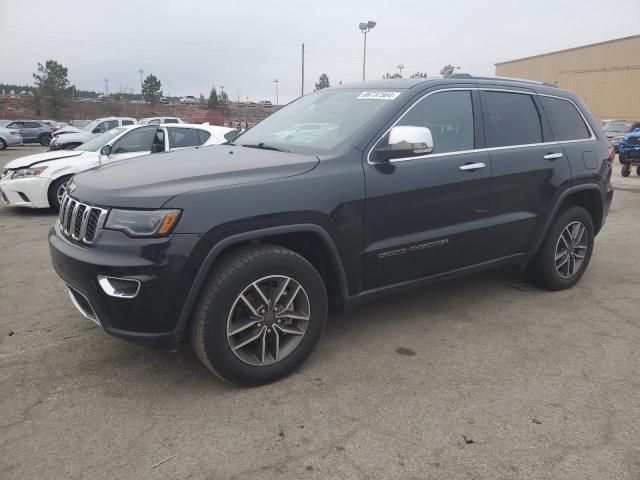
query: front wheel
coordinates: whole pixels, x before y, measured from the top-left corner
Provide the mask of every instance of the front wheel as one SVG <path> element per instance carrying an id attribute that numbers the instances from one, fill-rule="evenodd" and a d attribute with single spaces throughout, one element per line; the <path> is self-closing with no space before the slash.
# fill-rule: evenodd
<path id="1" fill-rule="evenodd" d="M 591 216 L 587 210 L 578 206 L 572 206 L 561 212 L 554 221 L 539 251 L 528 267 L 528 272 L 535 283 L 549 290 L 560 290 L 572 287 L 580 280 L 588 265 L 592 254 L 594 242 L 594 228 Z"/>
<path id="2" fill-rule="evenodd" d="M 48 194 L 48 198 L 50 206 L 55 212 L 59 211 L 62 200 L 66 191 L 66 187 L 68 183 L 71 176 L 65 176 L 57 179 L 52 182 L 49 188 Z"/>
<path id="3" fill-rule="evenodd" d="M 50 143 L 52 139 L 52 135 L 48 134 L 44 134 L 39 137 L 39 143 L 43 146 L 49 146 Z"/>
<path id="4" fill-rule="evenodd" d="M 292 251 L 275 245 L 259 245 L 242 247 L 226 255 L 213 270 L 195 311 L 191 331 L 191 340 L 195 353 L 212 372 L 228 382 L 243 385 L 261 385 L 285 377 L 301 365 L 311 353 L 325 328 L 327 313 L 327 294 L 322 278 L 315 268 L 304 258 Z"/>
<path id="5" fill-rule="evenodd" d="M 621 174 L 623 177 L 627 177 L 630 175 L 631 171 L 631 164 L 627 164 L 629 163 L 623 165 L 621 170 Z"/>

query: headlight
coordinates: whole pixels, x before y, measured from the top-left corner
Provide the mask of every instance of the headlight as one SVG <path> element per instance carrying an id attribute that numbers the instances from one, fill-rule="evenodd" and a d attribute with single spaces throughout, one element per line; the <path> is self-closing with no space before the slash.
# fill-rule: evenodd
<path id="1" fill-rule="evenodd" d="M 180 215 L 180 210 L 170 210 L 168 209 L 151 211 L 111 209 L 105 225 L 105 229 L 117 230 L 121 231 L 130 236 L 136 237 L 163 236 L 169 234 L 177 222 Z"/>
<path id="2" fill-rule="evenodd" d="M 11 178 L 15 179 L 38 176 L 45 170 L 49 167 L 45 166 L 42 166 L 40 167 L 28 168 L 24 168 L 18 169 L 14 172 Z"/>

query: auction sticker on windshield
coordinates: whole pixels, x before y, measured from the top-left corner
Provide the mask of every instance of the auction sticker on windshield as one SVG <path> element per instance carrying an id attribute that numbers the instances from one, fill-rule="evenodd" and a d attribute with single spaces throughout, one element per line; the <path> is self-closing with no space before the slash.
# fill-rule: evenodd
<path id="1" fill-rule="evenodd" d="M 398 97 L 402 92 L 382 91 L 365 91 L 360 94 L 356 99 L 364 99 L 387 100 L 392 100 Z"/>

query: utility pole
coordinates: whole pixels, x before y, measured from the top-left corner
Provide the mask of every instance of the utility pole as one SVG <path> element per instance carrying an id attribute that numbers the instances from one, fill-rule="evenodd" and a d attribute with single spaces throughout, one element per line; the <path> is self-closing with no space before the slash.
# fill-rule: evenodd
<path id="1" fill-rule="evenodd" d="M 109 81 L 108 78 L 106 78 L 104 79 L 105 85 L 105 96 L 108 96 L 109 94 L 109 89 L 108 85 Z"/>
<path id="2" fill-rule="evenodd" d="M 275 86 L 276 102 L 276 107 L 279 103 L 278 92 L 278 84 L 279 80 L 278 79 L 274 79 L 273 81 Z"/>
<path id="3" fill-rule="evenodd" d="M 399 71 L 400 76 L 402 77 L 402 70 L 405 68 L 403 64 L 399 64 L 398 63 L 397 68 Z"/>
<path id="4" fill-rule="evenodd" d="M 140 74 L 140 78 L 141 94 L 141 101 L 143 98 L 143 89 L 142 91 L 143 83 L 143 77 L 144 71 L 142 68 L 137 72 Z"/>
<path id="5" fill-rule="evenodd" d="M 301 96 L 305 95 L 304 94 L 304 73 L 305 53 L 305 46 L 303 42 L 302 44 L 302 60 L 301 79 Z"/>
<path id="6" fill-rule="evenodd" d="M 221 93 L 220 97 L 223 98 L 224 98 L 224 86 L 221 85 L 220 87 Z"/>

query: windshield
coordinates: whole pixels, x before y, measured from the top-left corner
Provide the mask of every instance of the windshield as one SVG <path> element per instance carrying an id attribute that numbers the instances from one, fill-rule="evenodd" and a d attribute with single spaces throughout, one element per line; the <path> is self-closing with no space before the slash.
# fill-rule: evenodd
<path id="1" fill-rule="evenodd" d="M 609 122 L 603 126 L 603 131 L 608 132 L 629 132 L 634 124 L 630 122 Z"/>
<path id="2" fill-rule="evenodd" d="M 318 92 L 307 95 L 279 110 L 256 125 L 234 140 L 235 144 L 244 146 L 271 147 L 287 151 L 302 153 L 325 153 L 334 149 L 345 140 L 351 138 L 369 124 L 390 101 L 394 100 L 402 92 L 381 90 L 369 91 L 358 89 L 337 89 Z"/>
<path id="3" fill-rule="evenodd" d="M 119 135 L 128 129 L 121 127 L 112 129 L 102 134 L 91 140 L 86 142 L 75 148 L 75 150 L 81 151 L 94 152 L 98 151 L 103 146 Z"/>
<path id="4" fill-rule="evenodd" d="M 82 127 L 83 132 L 84 131 L 91 131 L 97 126 L 100 121 L 101 120 L 95 120 Z"/>

